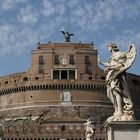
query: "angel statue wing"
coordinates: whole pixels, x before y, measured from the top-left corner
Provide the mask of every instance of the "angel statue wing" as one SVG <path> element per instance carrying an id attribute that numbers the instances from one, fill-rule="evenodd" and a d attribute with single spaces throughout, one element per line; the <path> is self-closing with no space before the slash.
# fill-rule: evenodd
<path id="1" fill-rule="evenodd" d="M 128 69 L 133 63 L 136 57 L 136 48 L 134 44 L 130 44 L 129 46 L 129 50 L 127 52 L 127 60 L 124 67 L 126 68 L 124 69 Z"/>
<path id="2" fill-rule="evenodd" d="M 121 73 L 126 70 L 130 67 L 131 67 L 131 66 L 133 63 L 136 57 L 136 48 L 134 44 L 130 44 L 129 47 L 129 49 L 126 53 L 126 59 L 125 63 L 123 63 L 124 66 L 117 72 L 115 73 L 114 78 L 116 77 Z"/>

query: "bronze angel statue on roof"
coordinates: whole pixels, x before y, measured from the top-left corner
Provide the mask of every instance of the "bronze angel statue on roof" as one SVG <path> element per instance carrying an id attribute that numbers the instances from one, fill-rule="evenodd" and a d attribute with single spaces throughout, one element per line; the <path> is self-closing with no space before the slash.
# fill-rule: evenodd
<path id="1" fill-rule="evenodd" d="M 62 31 L 60 32 L 64 35 L 65 39 L 65 42 L 71 42 L 70 37 L 74 35 L 75 34 L 71 33 Z"/>
<path id="2" fill-rule="evenodd" d="M 97 61 L 105 67 L 104 71 L 107 73 L 106 76 L 107 95 L 113 105 L 115 110 L 114 114 L 110 117 L 109 117 L 107 121 L 121 121 L 134 120 L 134 116 L 133 105 L 130 92 L 126 79 L 126 71 L 133 63 L 136 56 L 136 48 L 134 44 L 132 44 L 129 46 L 129 50 L 126 52 L 122 52 L 118 49 L 117 45 L 113 43 L 109 43 L 109 45 L 107 46 L 109 50 L 112 54 L 111 56 L 106 63 L 101 61 L 99 58 Z"/>

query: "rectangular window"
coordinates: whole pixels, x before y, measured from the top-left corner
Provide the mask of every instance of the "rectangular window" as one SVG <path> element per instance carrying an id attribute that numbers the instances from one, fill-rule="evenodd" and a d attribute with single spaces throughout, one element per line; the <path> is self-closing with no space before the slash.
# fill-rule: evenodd
<path id="1" fill-rule="evenodd" d="M 70 55 L 69 62 L 69 64 L 74 65 L 75 64 L 74 55 Z"/>
<path id="2" fill-rule="evenodd" d="M 54 70 L 53 73 L 53 79 L 60 79 L 60 71 L 58 70 Z"/>
<path id="3" fill-rule="evenodd" d="M 69 70 L 69 79 L 75 79 L 75 70 Z"/>
<path id="4" fill-rule="evenodd" d="M 90 65 L 90 61 L 89 56 L 85 56 L 85 63 L 86 65 Z"/>
<path id="5" fill-rule="evenodd" d="M 38 65 L 44 65 L 44 56 L 39 56 Z"/>
<path id="6" fill-rule="evenodd" d="M 68 77 L 67 72 L 68 74 L 67 70 L 61 70 L 61 79 L 68 79 Z"/>
<path id="7" fill-rule="evenodd" d="M 58 69 L 52 71 L 52 78 L 55 79 L 61 79 L 59 80 L 63 79 L 61 80 L 65 79 L 69 80 L 74 79 L 76 79 L 76 74 L 75 70 L 68 70 L 70 69 L 66 70 L 61 70 L 59 69 L 57 70 Z"/>
<path id="8" fill-rule="evenodd" d="M 54 58 L 54 64 L 60 64 L 59 55 L 55 55 Z"/>

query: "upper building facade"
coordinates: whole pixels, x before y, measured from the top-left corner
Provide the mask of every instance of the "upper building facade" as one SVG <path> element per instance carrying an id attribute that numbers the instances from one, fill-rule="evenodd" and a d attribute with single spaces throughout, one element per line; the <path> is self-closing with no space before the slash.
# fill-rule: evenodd
<path id="1" fill-rule="evenodd" d="M 92 45 L 93 44 L 91 44 L 71 43 L 52 43 L 48 44 L 38 44 L 38 45 L 37 49 L 32 51 L 32 56 L 31 67 L 29 71 L 31 75 L 41 74 L 43 73 L 48 80 L 96 80 L 99 72 L 100 71 L 98 67 L 97 66 L 97 49 L 96 51 Z"/>
<path id="2" fill-rule="evenodd" d="M 93 45 L 94 44 L 73 43 L 67 42 L 65 43 L 56 43 L 40 44 L 39 42 L 37 48 L 31 52 L 31 65 L 28 71 L 9 75 L 0 77 L 0 110 L 1 122 L 3 130 L 3 138 L 6 140 L 55 140 L 63 139 L 72 140 L 81 140 L 85 139 L 85 134 L 84 124 L 89 117 L 96 117 L 97 125 L 96 140 L 106 140 L 106 134 L 102 126 L 108 116 L 112 113 L 113 109 L 112 105 L 106 96 L 106 92 L 105 75 L 102 70 L 98 67 L 97 58 L 97 51 Z M 133 99 L 135 102 L 136 117 L 138 118 L 140 113 L 139 108 L 139 103 L 140 95 L 138 94 L 140 90 L 140 77 L 130 74 L 128 76 L 128 80 L 130 84 L 130 88 L 133 92 Z"/>

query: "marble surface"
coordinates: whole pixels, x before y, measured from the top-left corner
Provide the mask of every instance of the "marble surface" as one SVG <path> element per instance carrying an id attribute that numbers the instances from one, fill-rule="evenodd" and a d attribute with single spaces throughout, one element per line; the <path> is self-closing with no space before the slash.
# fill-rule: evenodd
<path id="1" fill-rule="evenodd" d="M 116 121 L 116 122 L 114 121 L 112 122 L 106 123 L 105 126 L 107 130 L 108 140 L 140 140 L 140 121 Z"/>

